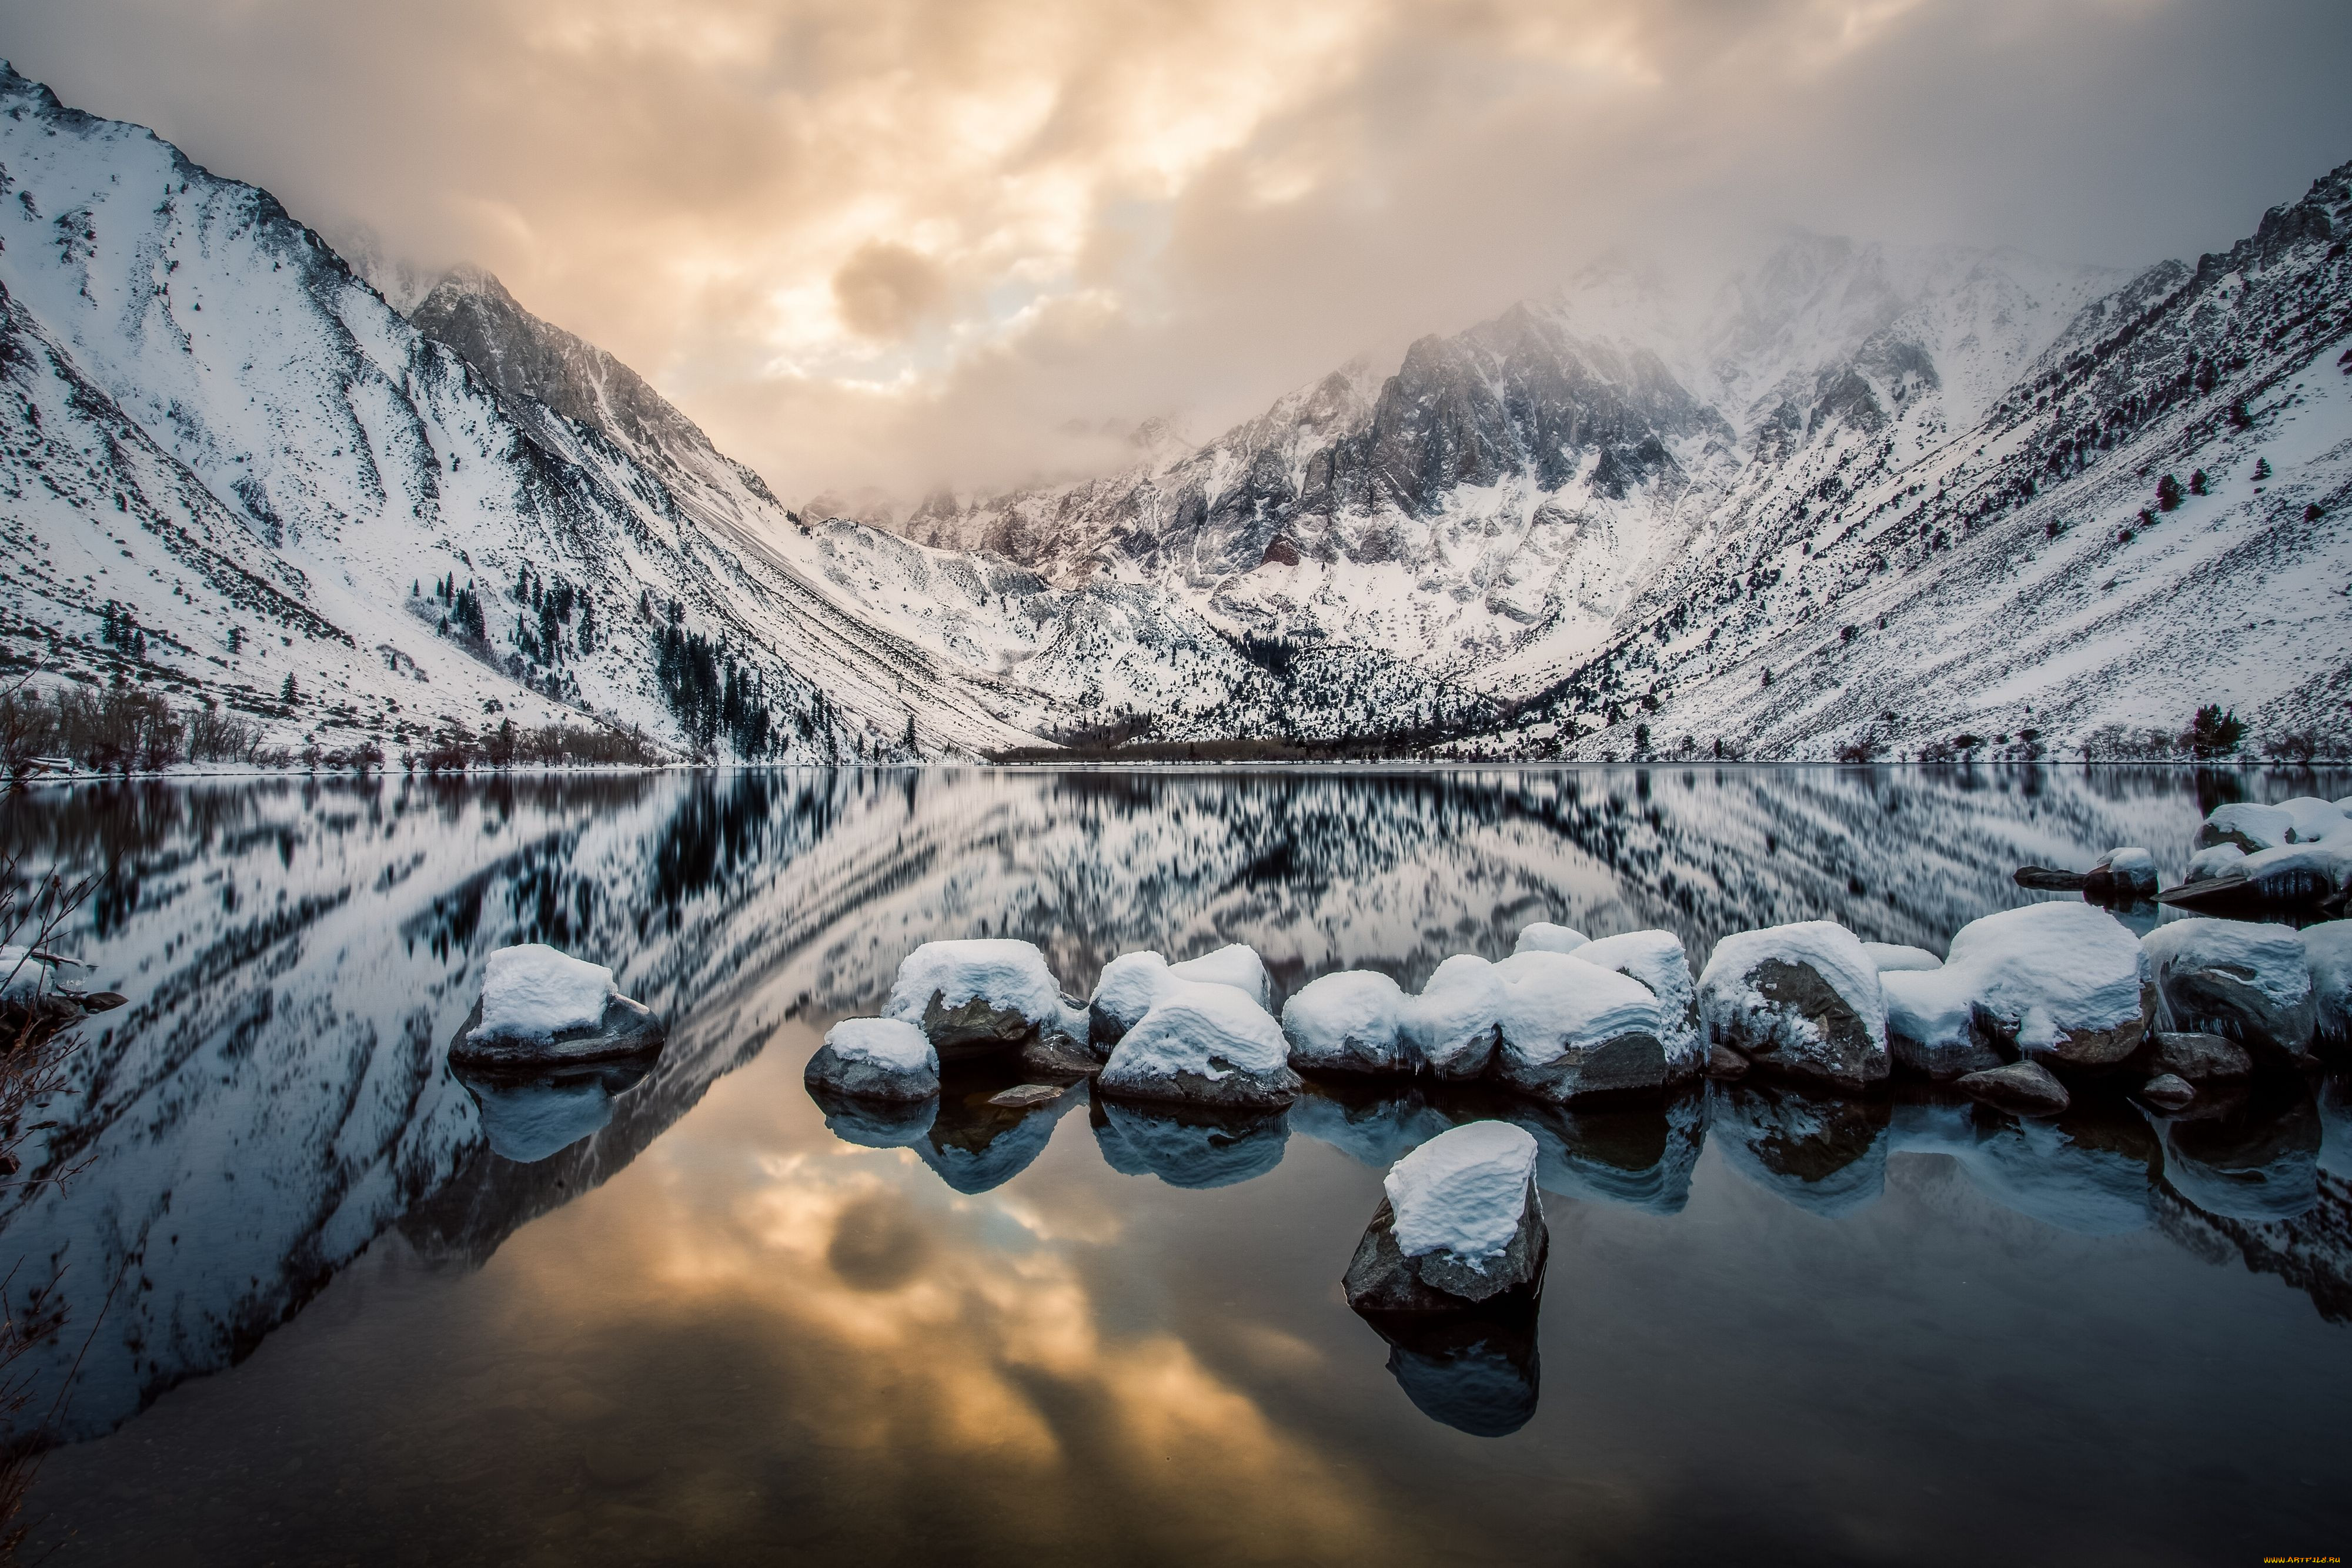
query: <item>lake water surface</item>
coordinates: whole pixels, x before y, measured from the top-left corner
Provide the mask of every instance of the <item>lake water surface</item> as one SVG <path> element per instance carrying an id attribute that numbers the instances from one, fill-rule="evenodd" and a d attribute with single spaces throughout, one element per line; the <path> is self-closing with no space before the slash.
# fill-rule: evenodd
<path id="1" fill-rule="evenodd" d="M 1382 967 L 1411 988 L 1453 952 L 1502 956 L 1528 920 L 1682 934 L 1696 967 L 1728 931 L 1826 915 L 1873 939 L 1941 946 L 1968 919 L 2032 899 L 2008 873 L 2145 843 L 2173 881 L 2216 800 L 2352 792 L 2347 779 L 2164 769 L 1651 768 L 1551 770 L 942 771 L 82 787 L 0 801 L 0 826 L 30 862 L 112 873 L 68 945 L 131 1004 L 98 1020 L 32 1166 L 69 1179 L 0 1194 L 0 1262 L 15 1292 L 57 1279 L 69 1315 L 36 1385 L 64 1431 L 34 1494 L 35 1545 L 64 1563 L 225 1563 L 2033 1562 L 2204 1564 L 2352 1546 L 2352 1101 L 2344 1080 L 2267 1082 L 2228 1113 L 2165 1121 L 2097 1092 L 2056 1123 L 2022 1123 L 1926 1090 L 1841 1103 L 1744 1085 L 1572 1117 L 1472 1094 L 1315 1092 L 1272 1129 L 1237 1139 L 1069 1095 L 1025 1113 L 986 1104 L 1012 1078 L 963 1077 L 927 1124 L 825 1115 L 800 1077 L 830 1021 L 879 1008 L 899 958 L 926 939 L 986 935 L 1034 940 L 1075 993 L 1116 953 L 1251 943 L 1286 991 L 1334 968 Z M 1338 1284 L 1392 1159 L 1454 1121 L 1497 1113 L 1538 1134 L 1552 1250 L 1539 1319 L 1528 1338 L 1392 1346 L 1348 1310 Z M 459 1082 L 442 1061 L 494 946 L 541 939 L 608 965 L 671 1025 L 652 1072 L 520 1092 Z"/>

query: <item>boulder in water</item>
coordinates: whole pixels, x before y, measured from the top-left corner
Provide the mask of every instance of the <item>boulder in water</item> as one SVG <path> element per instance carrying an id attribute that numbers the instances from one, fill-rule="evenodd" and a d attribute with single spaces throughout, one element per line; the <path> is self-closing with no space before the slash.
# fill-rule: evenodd
<path id="1" fill-rule="evenodd" d="M 1646 987 L 1628 977 L 1580 960 L 1579 956 L 1533 949 L 1493 966 L 1505 986 L 1505 1004 L 1499 1018 L 1499 1041 L 1491 1070 L 1495 1078 L 1510 1089 L 1552 1103 L 1564 1103 L 1601 1094 L 1663 1088 L 1667 1076 L 1658 998 Z"/>
<path id="2" fill-rule="evenodd" d="M 661 1021 L 648 1008 L 619 994 L 611 969 L 573 958 L 542 944 L 527 944 L 493 951 L 485 966 L 483 990 L 448 1051 L 452 1065 L 488 1068 L 541 1067 L 650 1058 L 660 1051 L 666 1037 Z"/>
<path id="3" fill-rule="evenodd" d="M 1666 1083 L 1671 1086 L 1690 1082 L 1705 1070 L 1707 1053 L 1699 1022 L 1696 982 L 1682 940 L 1671 932 L 1653 929 L 1625 933 L 1582 944 L 1570 951 L 1575 959 L 1624 975 L 1646 987 L 1658 999 L 1659 1038 L 1666 1058 Z"/>
<path id="4" fill-rule="evenodd" d="M 2083 890 L 2086 901 L 2111 904 L 2127 904 L 2155 897 L 2158 890 L 2158 872 L 2152 853 L 2145 847 L 2127 846 L 2112 849 L 2096 862 L 2085 876 Z"/>
<path id="5" fill-rule="evenodd" d="M 905 1103 L 936 1097 L 940 1088 L 939 1056 L 923 1031 L 903 1019 L 881 1018 L 848 1019 L 835 1024 L 804 1069 L 804 1082 L 813 1089 L 821 1088 L 854 1099 Z"/>
<path id="6" fill-rule="evenodd" d="M 1383 1181 L 1385 1195 L 1355 1253 L 1343 1281 L 1349 1305 L 1360 1312 L 1447 1312 L 1517 1297 L 1532 1298 L 1539 1291 L 1548 1249 L 1548 1233 L 1535 1184 L 1537 1141 L 1522 1129 L 1500 1122 L 1474 1122 L 1441 1134 L 1400 1160 Z"/>
<path id="7" fill-rule="evenodd" d="M 2153 1037 L 2152 1066 L 2161 1073 L 2174 1075 L 2191 1083 L 2242 1079 L 2252 1073 L 2252 1061 L 2242 1049 L 2221 1036 L 2200 1032 L 2157 1031 Z"/>
<path id="8" fill-rule="evenodd" d="M 1439 964 L 1419 995 L 1405 999 L 1400 1009 L 1401 1041 L 1423 1069 L 1442 1081 L 1467 1081 L 1484 1076 L 1493 1060 L 1502 1011 L 1507 1002 L 1504 983 L 1488 961 L 1473 955 L 1456 955 Z"/>
<path id="9" fill-rule="evenodd" d="M 1286 1105 L 1299 1092 L 1300 1080 L 1287 1064 L 1288 1044 L 1279 1025 L 1244 993 L 1227 985 L 1171 981 L 1150 1010 L 1120 1040 L 1097 1075 L 1100 1091 L 1112 1097 L 1241 1108 L 1270 1108 Z"/>
<path id="10" fill-rule="evenodd" d="M 1035 945 L 1011 939 L 962 939 L 923 944 L 901 962 L 883 1016 L 919 1027 L 944 1061 L 1013 1051 L 1048 1030 L 1082 1037 L 1087 1031 L 1085 1021 L 1072 1018 L 1058 986 Z"/>
<path id="11" fill-rule="evenodd" d="M 1171 966 L 1159 952 L 1133 951 L 1116 957 L 1104 967 L 1087 1006 L 1087 1042 L 1097 1057 L 1107 1057 L 1114 1046 L 1143 1018 L 1170 983 L 1229 984 L 1263 1009 L 1266 985 L 1263 967 L 1253 951 L 1235 946 L 1179 966 Z"/>
<path id="12" fill-rule="evenodd" d="M 2221 1034 L 2252 1051 L 2299 1060 L 2307 1053 L 2315 1030 L 2312 977 L 2303 941 L 2295 931 L 2286 926 L 2200 917 L 2167 922 L 2142 940 L 2161 1000 L 2162 1021 L 2168 1029 Z"/>
<path id="13" fill-rule="evenodd" d="M 1818 920 L 1734 934 L 1718 944 L 1698 983 L 1698 1009 L 1711 1043 L 1732 1047 L 1759 1068 L 1852 1091 L 1864 1090 L 1886 1080 L 1890 1068 L 1884 999 L 1877 968 L 1851 932 L 1833 923 Z"/>
<path id="14" fill-rule="evenodd" d="M 2084 1069 L 2111 1066 L 2133 1055 L 2142 1043 L 2154 1000 L 2137 938 L 2110 914 L 2091 904 L 2043 902 L 1973 921 L 1956 935 L 1941 969 L 1882 976 L 1891 1044 L 1898 1061 L 1931 1077 L 1947 1078 L 1986 1069 L 2019 1052 L 2063 1068 Z"/>
<path id="15" fill-rule="evenodd" d="M 2196 1097 L 2196 1090 L 2190 1083 L 2177 1075 L 2167 1072 L 2156 1075 L 2144 1083 L 2138 1092 L 2141 1099 L 2161 1109 L 2176 1110 L 2191 1103 Z"/>
<path id="16" fill-rule="evenodd" d="M 1405 998 L 1394 979 L 1375 971 L 1351 971 L 1323 976 L 1300 989 L 1286 1003 L 1281 1022 L 1289 1044 L 1289 1061 L 1295 1069 L 1331 1071 L 1389 1072 L 1410 1071 L 1414 1062 L 1400 1039 L 1400 1012 Z"/>

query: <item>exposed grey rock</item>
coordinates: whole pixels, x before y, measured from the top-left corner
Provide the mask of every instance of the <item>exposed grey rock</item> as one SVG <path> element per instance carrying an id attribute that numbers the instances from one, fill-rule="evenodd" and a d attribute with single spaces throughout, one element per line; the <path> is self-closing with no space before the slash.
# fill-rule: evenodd
<path id="1" fill-rule="evenodd" d="M 1360 1312 L 1455 1312 L 1502 1298 L 1534 1295 L 1539 1292 L 1549 1240 L 1533 1181 L 1529 1181 L 1519 1227 L 1504 1251 L 1483 1264 L 1472 1263 L 1443 1250 L 1408 1259 L 1395 1239 L 1393 1208 L 1384 1197 L 1361 1239 L 1342 1281 L 1349 1306 Z"/>
<path id="2" fill-rule="evenodd" d="M 1018 1049 L 1014 1060 L 1020 1071 L 1041 1077 L 1068 1080 L 1090 1076 L 1102 1065 L 1087 1045 L 1056 1030 L 1043 1030 Z"/>
<path id="3" fill-rule="evenodd" d="M 2252 1060 L 2242 1049 L 2219 1035 L 2194 1032 L 2158 1031 L 2154 1034 L 2153 1065 L 2162 1073 L 2174 1075 L 2193 1084 L 2210 1080 L 2245 1078 L 2252 1071 Z"/>
<path id="4" fill-rule="evenodd" d="M 450 1043 L 448 1060 L 453 1067 L 491 1068 L 541 1067 L 649 1059 L 659 1053 L 667 1037 L 661 1019 L 649 1009 L 629 998 L 611 997 L 594 1027 L 562 1030 L 542 1039 L 500 1037 L 476 1039 L 483 1008 L 478 998 Z"/>
<path id="5" fill-rule="evenodd" d="M 1038 1023 L 1015 1009 L 998 1007 L 983 997 L 972 997 L 955 1006 L 946 1006 L 942 992 L 934 991 L 925 1007 L 919 1026 L 944 1060 L 971 1058 L 1017 1049 L 1035 1038 L 1039 1031 Z"/>
<path id="6" fill-rule="evenodd" d="M 897 1071 L 866 1058 L 844 1056 L 830 1042 L 820 1046 L 804 1068 L 804 1082 L 813 1089 L 823 1088 L 854 1099 L 908 1103 L 930 1099 L 940 1092 L 940 1081 L 935 1068 L 914 1071 Z"/>
<path id="7" fill-rule="evenodd" d="M 1998 1107 L 2027 1114 L 2054 1115 L 2068 1110 L 2072 1100 L 2064 1086 L 2039 1062 L 2029 1061 L 1965 1075 L 1957 1081 L 1956 1087 L 1971 1097 Z"/>
<path id="8" fill-rule="evenodd" d="M 2031 865 L 2019 868 L 2013 873 L 2012 880 L 2018 886 L 2039 891 L 2065 892 L 2080 892 L 2085 889 L 2088 880 L 2088 873 Z"/>
<path id="9" fill-rule="evenodd" d="M 1549 1062 L 1531 1063 L 1511 1050 L 1507 1038 L 1489 1066 L 1490 1076 L 1508 1089 L 1554 1105 L 1610 1094 L 1659 1090 L 1667 1083 L 1667 1063 L 1663 1045 L 1654 1032 L 1636 1030 L 1573 1045 Z"/>
<path id="10" fill-rule="evenodd" d="M 1699 1008 L 1712 1044 L 1731 1046 L 1759 1068 L 1854 1092 L 1885 1081 L 1891 1071 L 1883 988 L 1878 968 L 1851 932 L 1831 922 L 1811 922 L 1735 934 L 1719 943 L 1699 983 Z"/>
<path id="11" fill-rule="evenodd" d="M 2164 1024 L 2173 1030 L 2221 1034 L 2253 1051 L 2297 1060 L 2307 1054 L 2315 1032 L 2315 1014 L 2308 960 L 2298 933 L 2285 926 L 2200 917 L 2161 924 L 2143 940 L 2161 1003 Z"/>
<path id="12" fill-rule="evenodd" d="M 1747 1059 L 1727 1046 L 1717 1044 L 1709 1047 L 1706 1072 L 1709 1078 L 1723 1080 L 1737 1080 L 1746 1076 L 1751 1068 Z"/>
<path id="13" fill-rule="evenodd" d="M 995 1106 L 1015 1109 L 1024 1109 L 1050 1103 L 1060 1098 L 1066 1091 L 1066 1085 L 1038 1083 L 1024 1083 L 990 1097 L 989 1103 Z"/>
<path id="14" fill-rule="evenodd" d="M 2138 1092 L 2142 1100 L 2164 1109 L 2176 1109 L 2188 1104 L 2196 1098 L 2196 1089 L 2179 1076 L 2167 1072 L 2155 1076 L 2143 1084 Z"/>

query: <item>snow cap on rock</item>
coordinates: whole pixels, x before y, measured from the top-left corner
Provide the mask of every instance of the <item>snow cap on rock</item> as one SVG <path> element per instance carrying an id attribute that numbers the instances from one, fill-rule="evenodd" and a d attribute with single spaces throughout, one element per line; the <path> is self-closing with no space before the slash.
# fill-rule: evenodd
<path id="1" fill-rule="evenodd" d="M 1437 1135 L 1398 1162 L 1382 1183 L 1394 1217 L 1394 1232 L 1399 1249 L 1408 1259 L 1443 1250 L 1475 1264 L 1491 1259 L 1510 1246 L 1528 1203 L 1538 1153 L 1535 1139 L 1524 1130 L 1499 1121 L 1469 1123 Z"/>
<path id="2" fill-rule="evenodd" d="M 953 1009 L 975 999 L 1042 1024 L 1059 1024 L 1063 1017 L 1062 992 L 1035 945 L 1013 939 L 962 939 L 925 943 L 901 962 L 883 1016 L 920 1026 L 935 996 L 943 1009 Z"/>
<path id="3" fill-rule="evenodd" d="M 1514 954 L 1535 952 L 1568 954 L 1586 946 L 1589 940 L 1584 935 L 1568 926 L 1549 923 L 1538 922 L 1528 925 L 1519 932 Z"/>
<path id="4" fill-rule="evenodd" d="M 2198 917 L 2161 923 L 2140 942 L 2158 988 L 2166 1027 L 2175 1030 L 2204 1030 L 2258 1047 L 2273 1047 L 2297 1057 L 2306 1050 L 2313 1030 L 2313 977 L 2304 940 L 2291 926 Z"/>
<path id="5" fill-rule="evenodd" d="M 1671 932 L 1653 929 L 1625 933 L 1592 941 L 1570 952 L 1575 959 L 1624 975 L 1645 986 L 1657 998 L 1661 1042 L 1664 1046 L 1672 1071 L 1676 1079 L 1695 1075 L 1704 1064 L 1705 1051 L 1697 1022 L 1695 979 L 1682 940 Z"/>
<path id="6" fill-rule="evenodd" d="M 1879 973 L 1853 933 L 1831 921 L 1812 921 L 1737 933 L 1718 943 L 1699 982 L 1699 1007 L 1710 1038 L 1790 1072 L 1853 1088 L 1884 1079 L 1889 1071 L 1885 1006 Z"/>
<path id="7" fill-rule="evenodd" d="M 1172 1077 L 1181 1071 L 1217 1081 L 1235 1070 L 1253 1074 L 1277 1074 L 1286 1071 L 1288 1045 L 1279 1023 L 1241 992 L 1227 985 L 1175 981 L 1166 985 L 1155 1005 L 1120 1041 L 1104 1068 L 1101 1081 L 1108 1086 Z"/>
<path id="8" fill-rule="evenodd" d="M 570 956 L 547 945 L 533 943 L 494 950 L 485 964 L 480 1022 L 471 1034 L 477 1040 L 548 1040 L 562 1031 L 594 1028 L 602 1019 L 608 999 L 618 994 L 612 969 Z"/>
<path id="9" fill-rule="evenodd" d="M 1473 1079 L 1484 1071 L 1492 1056 L 1499 1018 L 1507 999 L 1503 982 L 1487 961 L 1475 955 L 1457 955 L 1442 961 L 1418 996 L 1405 999 L 1400 1013 L 1401 1036 L 1415 1060 L 1441 1079 Z"/>
<path id="10" fill-rule="evenodd" d="M 1181 980 L 1228 986 L 1244 994 L 1263 1010 L 1271 1005 L 1271 985 L 1263 963 L 1255 950 L 1242 944 L 1230 944 L 1209 954 L 1167 967 L 1170 974 Z"/>
<path id="11" fill-rule="evenodd" d="M 1976 975 L 1976 998 L 2015 1030 L 2015 1044 L 2030 1051 L 2056 1047 L 2064 1034 L 2120 1029 L 2142 1018 L 2144 965 L 2134 933 L 2104 909 L 2076 902 L 2047 902 L 1998 913 L 1968 924 L 1952 939 L 1945 972 L 1968 971 Z"/>
<path id="12" fill-rule="evenodd" d="M 845 1061 L 866 1061 L 886 1071 L 936 1073 L 939 1066 L 936 1050 L 919 1027 L 899 1019 L 857 1018 L 840 1020 L 824 1036 L 824 1042 Z"/>
<path id="13" fill-rule="evenodd" d="M 2337 1045 L 2352 1042 L 2352 920 L 2336 920 L 2306 927 L 2301 934 L 2311 980 L 2316 1034 L 2322 1040 Z"/>
<path id="14" fill-rule="evenodd" d="M 1882 976 L 1889 973 L 1931 971 L 1943 967 L 1945 961 L 1927 949 L 1917 946 L 1864 941 L 1863 948 Z"/>
<path id="15" fill-rule="evenodd" d="M 1393 978 L 1375 971 L 1352 971 L 1322 976 L 1289 998 L 1282 1015 L 1282 1028 L 1289 1041 L 1289 1057 L 1294 1067 L 1364 1071 L 1408 1071 L 1413 1064 L 1410 1054 L 1400 1047 L 1399 1014 L 1405 998 Z"/>
<path id="16" fill-rule="evenodd" d="M 1158 952 L 1146 950 L 1121 954 L 1104 966 L 1091 998 L 1090 1009 L 1108 1019 L 1118 1033 L 1132 1028 L 1150 1009 L 1160 988 L 1166 984 L 1169 969 L 1165 957 Z"/>
<path id="17" fill-rule="evenodd" d="M 1504 982 L 1505 1001 L 1498 1018 L 1505 1048 L 1525 1063 L 1538 1066 L 1556 1061 L 1574 1046 L 1638 1032 L 1655 1037 L 1661 1033 L 1659 999 L 1647 987 L 1612 969 L 1581 961 L 1581 955 L 1538 949 L 1518 953 L 1493 966 L 1493 973 Z"/>

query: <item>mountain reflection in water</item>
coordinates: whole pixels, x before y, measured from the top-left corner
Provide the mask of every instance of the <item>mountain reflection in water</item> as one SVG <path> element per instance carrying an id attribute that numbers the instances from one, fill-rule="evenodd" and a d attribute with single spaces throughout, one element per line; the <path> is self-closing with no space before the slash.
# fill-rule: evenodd
<path id="1" fill-rule="evenodd" d="M 2008 873 L 2140 842 L 2176 877 L 2217 779 L 2258 797 L 2348 792 L 2343 782 L 2142 770 L 1677 769 L 1556 771 L 942 772 L 88 788 L 12 797 L 5 831 L 30 862 L 112 873 L 77 948 L 131 1004 L 100 1020 L 38 1155 L 72 1180 L 6 1192 L 0 1234 L 69 1304 L 38 1399 L 80 1358 L 64 1424 L 40 1493 L 67 1560 L 668 1560 L 795 1548 L 816 1560 L 1670 1557 L 1735 1540 L 1755 1555 L 1843 1555 L 1863 1540 L 1958 1562 L 2000 1542 L 1918 1499 L 1958 1427 L 1977 1438 L 1968 1487 L 2009 1489 L 2003 1526 L 2160 1562 L 2245 1546 L 2244 1519 L 2341 1526 L 2344 1504 L 2300 1478 L 2341 1469 L 2352 1278 L 2352 1128 L 2342 1082 L 2270 1082 L 2172 1122 L 2095 1094 L 2056 1123 L 2024 1122 L 1925 1092 L 1838 1103 L 1765 1086 L 1712 1087 L 1663 1104 L 1563 1113 L 1498 1096 L 1328 1083 L 1281 1115 L 1212 1124 L 1068 1095 L 1024 1112 L 987 1103 L 1011 1079 L 961 1073 L 938 1103 L 901 1112 L 811 1103 L 798 1072 L 829 1019 L 877 1008 L 898 960 L 922 940 L 987 934 L 1034 940 L 1074 991 L 1120 950 L 1254 945 L 1286 991 L 1336 967 L 1380 967 L 1412 987 L 1452 952 L 1505 953 L 1526 921 L 1679 932 L 1697 962 L 1729 930 L 1828 915 L 1872 939 L 1941 946 L 1966 920 L 2029 899 Z M 1385 1338 L 1348 1313 L 1336 1285 L 1391 1161 L 1447 1125 L 1489 1114 L 1536 1135 L 1555 1248 L 1540 1323 L 1441 1343 Z M 602 963 L 671 1022 L 670 1045 L 643 1081 L 459 1082 L 440 1060 L 494 946 L 541 939 Z M 2188 1518 L 2166 1479 L 2186 1465 L 2233 1502 Z M 2050 1419 L 2022 1435 L 2009 1416 L 2029 1396 Z"/>

